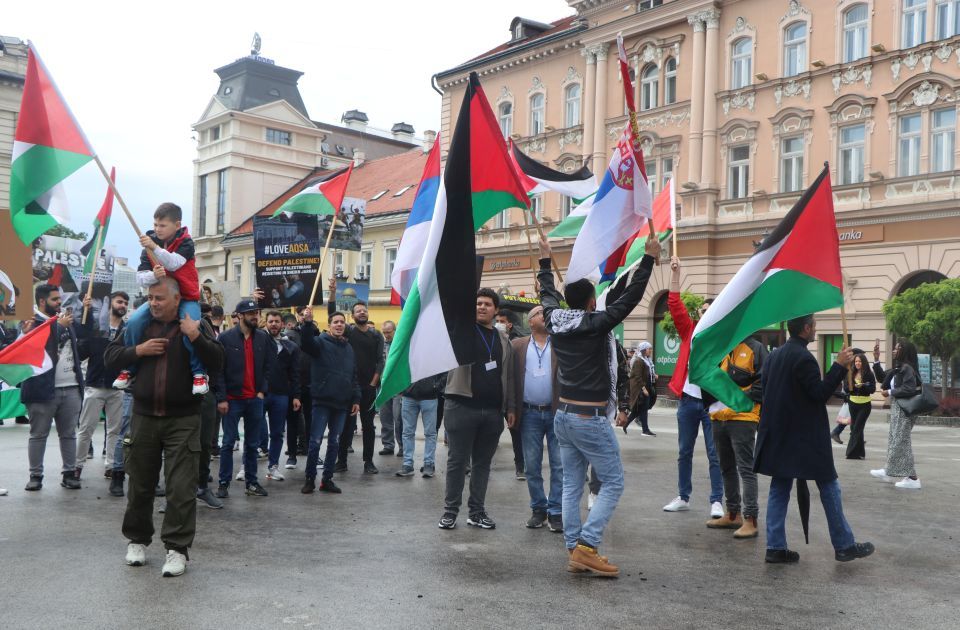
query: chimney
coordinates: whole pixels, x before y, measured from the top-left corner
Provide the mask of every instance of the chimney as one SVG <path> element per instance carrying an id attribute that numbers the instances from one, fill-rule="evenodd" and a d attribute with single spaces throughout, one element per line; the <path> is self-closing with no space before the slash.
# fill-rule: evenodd
<path id="1" fill-rule="evenodd" d="M 349 110 L 342 115 L 341 122 L 348 128 L 361 131 L 365 131 L 368 123 L 368 117 L 364 112 L 357 110 Z"/>
<path id="2" fill-rule="evenodd" d="M 425 130 L 423 136 L 423 152 L 428 153 L 432 148 L 436 140 L 437 132 L 432 130 Z"/>
<path id="3" fill-rule="evenodd" d="M 357 167 L 361 165 L 365 162 L 365 152 L 354 148 L 353 155 L 354 166 Z"/>
<path id="4" fill-rule="evenodd" d="M 413 126 L 404 122 L 399 122 L 392 126 L 391 131 L 393 138 L 400 141 L 411 143 L 413 143 L 415 131 Z"/>

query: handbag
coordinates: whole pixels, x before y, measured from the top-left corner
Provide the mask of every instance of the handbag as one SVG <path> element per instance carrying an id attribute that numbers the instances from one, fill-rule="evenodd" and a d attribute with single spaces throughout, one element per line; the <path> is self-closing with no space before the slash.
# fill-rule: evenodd
<path id="1" fill-rule="evenodd" d="M 924 382 L 921 388 L 916 395 L 909 398 L 897 398 L 896 402 L 908 416 L 921 415 L 928 413 L 939 407 L 939 403 L 930 384 Z"/>
<path id="2" fill-rule="evenodd" d="M 851 417 L 848 403 L 845 402 L 841 407 L 838 414 L 837 419 L 837 424 L 847 426 L 851 424 Z"/>

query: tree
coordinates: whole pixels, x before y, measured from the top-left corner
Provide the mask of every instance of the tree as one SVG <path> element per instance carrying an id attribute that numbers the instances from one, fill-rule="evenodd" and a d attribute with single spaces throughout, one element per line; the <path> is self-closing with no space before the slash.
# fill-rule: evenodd
<path id="1" fill-rule="evenodd" d="M 906 338 L 922 349 L 941 358 L 941 399 L 947 395 L 949 365 L 952 359 L 960 350 L 960 277 L 933 283 L 927 283 L 906 291 L 892 298 L 884 304 L 882 309 L 887 322 L 888 329 L 896 335 Z"/>
<path id="2" fill-rule="evenodd" d="M 680 297 L 686 308 L 688 313 L 692 319 L 696 321 L 699 317 L 699 311 L 705 300 L 705 298 L 699 295 L 687 292 L 681 292 Z M 676 327 L 671 314 L 668 311 L 660 323 L 660 327 L 667 335 L 674 336 L 678 335 Z"/>
<path id="3" fill-rule="evenodd" d="M 46 235 L 82 240 L 86 242 L 89 238 L 86 232 L 76 232 L 64 225 L 59 224 L 45 232 Z"/>

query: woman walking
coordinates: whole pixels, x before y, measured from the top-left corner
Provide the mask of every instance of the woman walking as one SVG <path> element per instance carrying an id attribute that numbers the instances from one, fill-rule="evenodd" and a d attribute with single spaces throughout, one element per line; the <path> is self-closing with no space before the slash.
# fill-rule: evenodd
<path id="1" fill-rule="evenodd" d="M 640 423 L 644 435 L 653 436 L 657 435 L 649 429 L 648 414 L 656 395 L 654 384 L 656 380 L 656 373 L 654 369 L 652 360 L 648 356 L 652 347 L 648 342 L 642 342 L 639 347 L 630 367 L 629 380 L 629 391 L 630 417 L 628 423 L 622 427 L 625 434 L 631 422 L 636 421 Z"/>
<path id="2" fill-rule="evenodd" d="M 911 398 L 919 392 L 921 387 L 916 347 L 908 340 L 901 340 L 894 348 L 894 368 L 885 380 L 889 379 L 889 388 L 882 391 L 884 397 L 891 397 L 889 433 L 886 468 L 871 471 L 871 475 L 887 482 L 895 482 L 896 487 L 906 489 L 921 489 L 921 484 L 915 472 L 911 433 L 915 419 L 904 411 L 899 403 L 899 399 Z"/>
<path id="3" fill-rule="evenodd" d="M 867 359 L 863 352 L 855 355 L 851 374 L 843 383 L 843 390 L 845 399 L 848 405 L 851 421 L 850 428 L 851 432 L 846 451 L 846 459 L 865 459 L 864 427 L 871 412 L 871 396 L 876 390 L 876 382 Z"/>

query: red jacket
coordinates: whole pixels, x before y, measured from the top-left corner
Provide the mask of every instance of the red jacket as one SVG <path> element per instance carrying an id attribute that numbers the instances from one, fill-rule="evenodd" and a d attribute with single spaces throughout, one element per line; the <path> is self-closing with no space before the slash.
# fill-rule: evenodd
<path id="1" fill-rule="evenodd" d="M 682 396 L 683 388 L 687 378 L 690 347 L 695 324 L 690 317 L 685 306 L 682 301 L 679 294 L 671 291 L 668 296 L 668 307 L 681 340 L 681 345 L 674 373 L 669 384 L 669 388 L 678 398 Z"/>
<path id="2" fill-rule="evenodd" d="M 199 301 L 200 295 L 198 273 L 196 269 L 194 243 L 191 238 L 186 227 L 181 227 L 170 241 L 163 243 L 152 230 L 147 232 L 148 236 L 161 247 L 171 253 L 176 253 L 182 256 L 186 261 L 184 265 L 175 271 L 168 271 L 168 275 L 174 278 L 178 283 L 181 294 L 181 299 L 185 301 Z M 153 265 L 144 249 L 141 256 L 141 260 L 138 271 L 149 271 L 153 269 Z"/>

